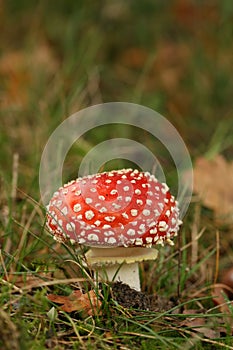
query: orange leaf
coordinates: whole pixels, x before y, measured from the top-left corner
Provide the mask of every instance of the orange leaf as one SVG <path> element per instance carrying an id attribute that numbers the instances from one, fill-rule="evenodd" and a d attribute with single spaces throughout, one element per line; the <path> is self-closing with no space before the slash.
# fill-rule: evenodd
<path id="1" fill-rule="evenodd" d="M 92 290 L 86 293 L 83 293 L 79 290 L 75 290 L 68 296 L 63 296 L 52 294 L 50 294 L 47 296 L 49 300 L 58 304 L 62 304 L 61 309 L 64 311 L 69 313 L 73 311 L 83 311 L 88 315 L 94 315 L 98 313 L 101 306 L 101 303 L 98 299 L 94 291 Z"/>
<path id="2" fill-rule="evenodd" d="M 229 301 L 231 302 L 227 303 L 227 296 L 228 286 L 223 284 L 216 284 L 215 287 L 212 292 L 213 300 L 215 304 L 219 306 L 219 308 L 222 313 L 231 314 L 231 310 L 233 306 L 233 301 Z"/>
<path id="3" fill-rule="evenodd" d="M 194 170 L 194 191 L 198 193 L 204 204 L 205 205 L 213 210 L 214 210 L 217 219 L 233 222 L 233 162 L 227 162 L 222 155 L 218 155 L 213 159 L 209 160 L 202 157 L 198 158 L 195 165 Z"/>

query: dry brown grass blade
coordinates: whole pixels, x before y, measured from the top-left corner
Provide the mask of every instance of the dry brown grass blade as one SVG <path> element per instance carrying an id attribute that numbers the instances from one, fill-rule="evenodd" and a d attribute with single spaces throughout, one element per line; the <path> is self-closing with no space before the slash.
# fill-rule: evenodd
<path id="1" fill-rule="evenodd" d="M 34 288 L 39 288 L 46 287 L 63 284 L 77 284 L 81 282 L 86 282 L 87 280 L 83 278 L 75 278 L 59 279 L 45 280 L 46 276 L 42 274 L 41 277 L 33 275 L 27 274 L 23 278 L 22 276 L 10 275 L 8 273 L 8 280 L 6 279 L 1 279 L 1 283 L 8 286 L 13 289 L 13 292 L 19 293 L 23 294 L 22 293 L 30 291 Z"/>
<path id="2" fill-rule="evenodd" d="M 214 284 L 218 283 L 217 282 L 219 271 L 219 267 L 220 251 L 220 241 L 219 232 L 217 229 L 216 234 L 216 256 L 215 269 L 214 280 Z"/>
<path id="3" fill-rule="evenodd" d="M 194 217 L 191 230 L 191 267 L 195 266 L 197 264 L 198 260 L 198 247 L 199 241 L 197 238 L 199 234 L 200 226 L 200 206 L 198 203 L 195 208 L 194 215 Z"/>

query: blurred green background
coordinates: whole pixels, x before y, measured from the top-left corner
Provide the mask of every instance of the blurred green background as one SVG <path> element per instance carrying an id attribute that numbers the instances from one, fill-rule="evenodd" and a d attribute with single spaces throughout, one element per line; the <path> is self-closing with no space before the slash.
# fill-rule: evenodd
<path id="1" fill-rule="evenodd" d="M 1 33 L 0 52 L 0 108 L 1 112 L 0 141 L 0 151 L 1 171 L 5 180 L 10 180 L 12 171 L 12 156 L 16 151 L 19 155 L 19 186 L 38 199 L 38 168 L 42 151 L 51 132 L 68 116 L 81 109 L 94 104 L 112 101 L 123 101 L 141 104 L 156 110 L 170 120 L 180 133 L 187 145 L 193 158 L 204 153 L 212 154 L 222 151 L 228 158 L 232 158 L 232 150 L 233 119 L 232 112 L 233 70 L 232 66 L 233 56 L 232 46 L 233 42 L 233 3 L 229 0 L 195 1 L 189 0 L 155 1 L 151 0 L 141 1 L 106 0 L 96 1 L 45 1 L 25 0 L 19 1 L 0 1 L 0 29 Z M 122 128 L 118 129 L 100 128 L 84 136 L 74 153 L 76 158 L 81 159 L 91 147 L 106 138 L 122 135 L 128 137 L 133 134 L 134 139 L 150 144 L 149 136 Z M 73 159 L 71 151 L 71 158 L 67 162 L 67 173 L 72 174 Z"/>

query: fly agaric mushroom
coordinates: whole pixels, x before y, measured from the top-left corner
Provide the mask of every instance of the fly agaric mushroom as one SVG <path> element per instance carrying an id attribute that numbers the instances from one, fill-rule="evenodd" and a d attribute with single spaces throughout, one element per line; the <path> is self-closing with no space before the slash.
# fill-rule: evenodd
<path id="1" fill-rule="evenodd" d="M 142 172 L 130 169 L 123 169 L 91 175 L 71 181 L 55 192 L 47 208 L 47 225 L 54 238 L 60 242 L 69 240 L 73 244 L 80 244 L 92 247 L 86 254 L 87 261 L 101 279 L 111 280 L 114 278 L 128 284 L 133 288 L 140 291 L 140 286 L 138 262 L 146 260 L 153 260 L 157 258 L 158 251 L 151 246 L 166 243 L 173 245 L 172 237 L 176 236 L 180 225 L 178 203 L 171 194 L 167 185 L 158 181 L 155 177 L 148 172 Z"/>

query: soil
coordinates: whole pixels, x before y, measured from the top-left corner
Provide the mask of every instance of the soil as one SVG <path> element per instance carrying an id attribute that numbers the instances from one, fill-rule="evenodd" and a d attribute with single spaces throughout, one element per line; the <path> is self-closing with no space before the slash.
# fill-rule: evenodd
<path id="1" fill-rule="evenodd" d="M 143 310 L 147 310 L 157 312 L 161 312 L 166 311 L 170 309 L 176 305 L 176 301 L 163 297 L 156 295 L 148 295 L 145 293 L 137 291 L 126 284 L 124 284 L 121 282 L 116 282 L 112 284 L 112 295 L 115 300 L 122 306 L 126 308 L 131 308 Z"/>

